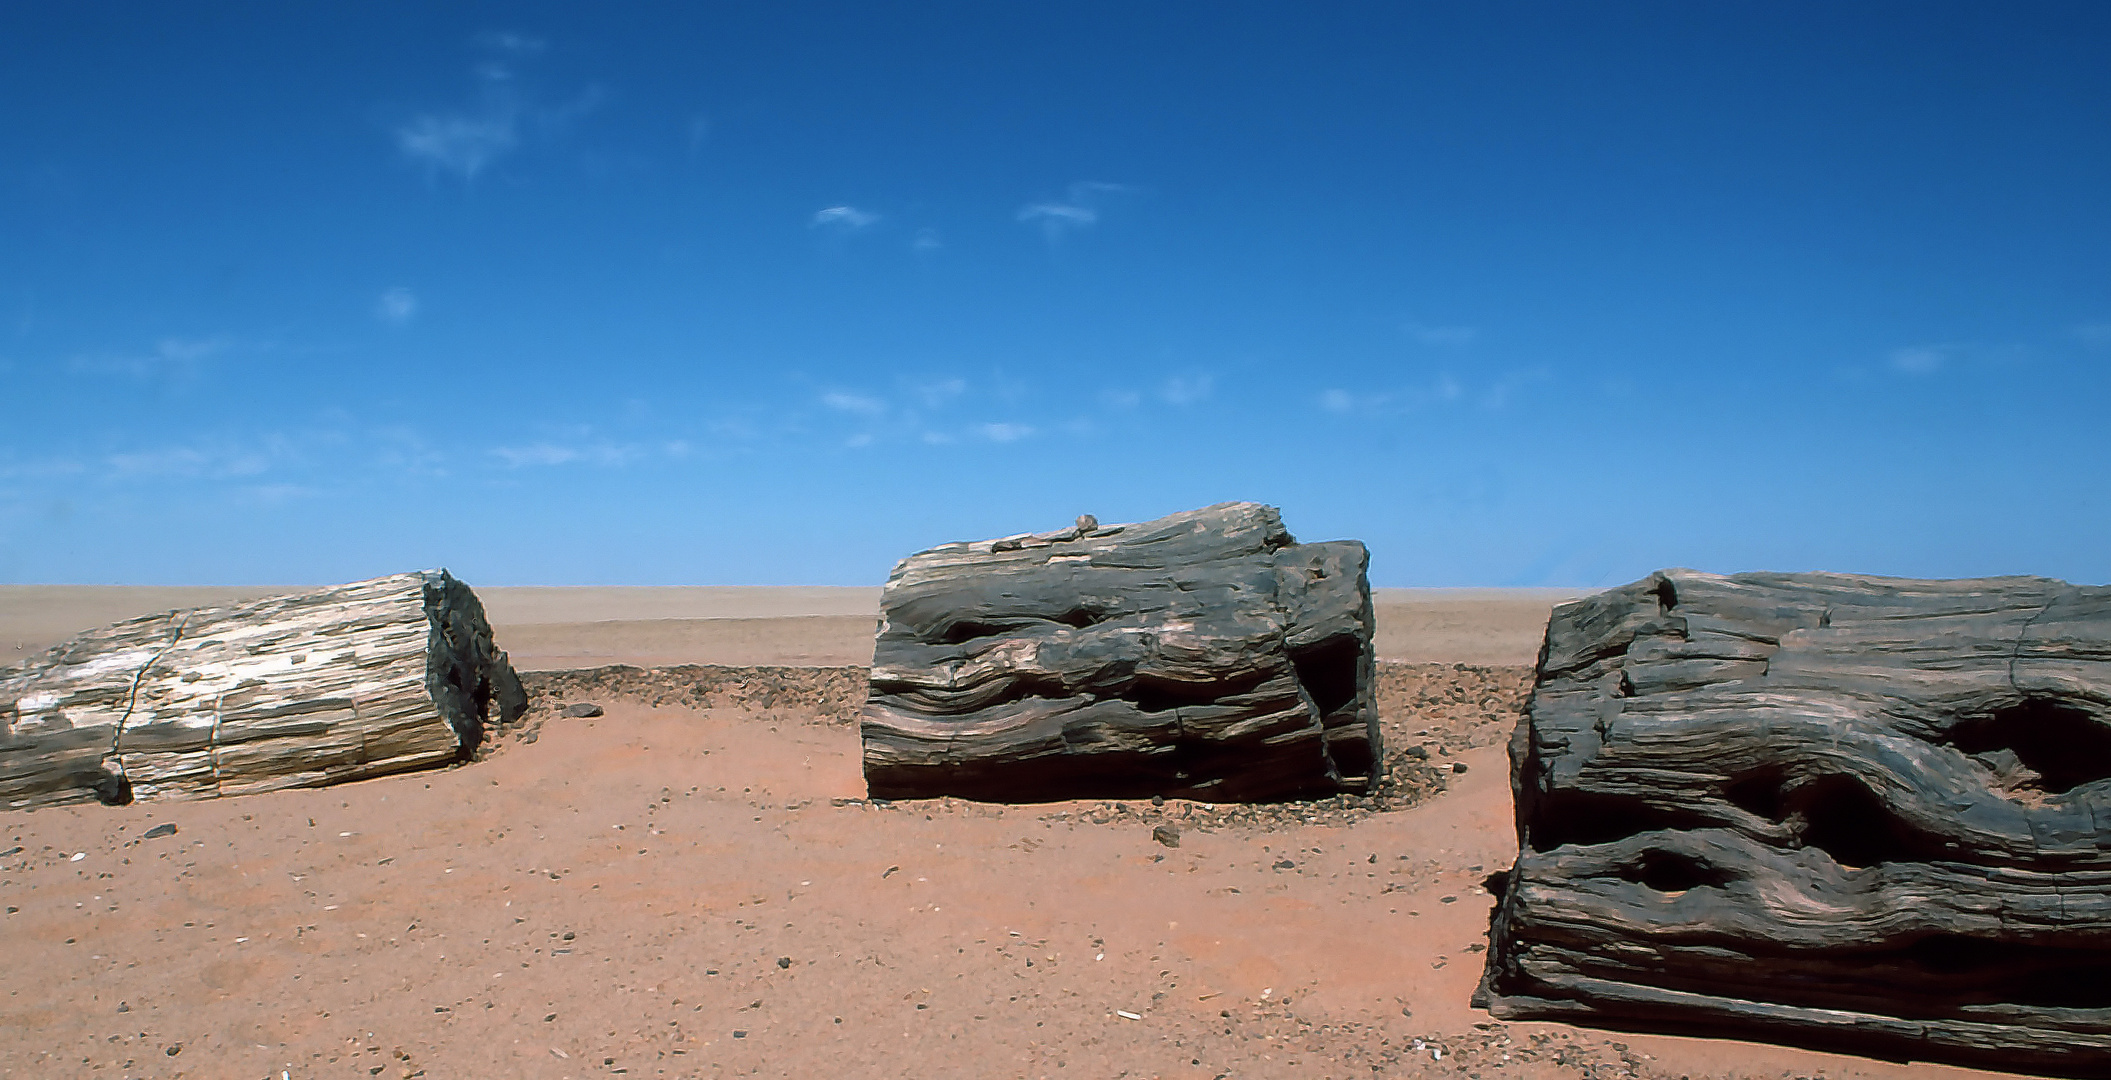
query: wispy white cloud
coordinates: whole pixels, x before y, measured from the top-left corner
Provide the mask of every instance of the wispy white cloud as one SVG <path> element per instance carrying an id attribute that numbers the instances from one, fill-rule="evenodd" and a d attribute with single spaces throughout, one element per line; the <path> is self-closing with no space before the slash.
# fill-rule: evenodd
<path id="1" fill-rule="evenodd" d="M 1029 203 L 1018 210 L 1015 216 L 1018 221 L 1039 226 L 1050 243 L 1061 240 L 1066 234 L 1092 226 L 1098 222 L 1107 196 L 1123 193 L 1130 190 L 1126 185 L 1093 181 L 1083 181 L 1070 184 L 1066 200 L 1052 200 Z"/>
<path id="2" fill-rule="evenodd" d="M 879 221 L 879 215 L 847 205 L 836 205 L 817 211 L 810 220 L 809 228 L 832 228 L 845 231 L 856 231 L 872 225 Z"/>
<path id="3" fill-rule="evenodd" d="M 511 468 L 584 464 L 605 467 L 617 467 L 629 464 L 645 456 L 639 447 L 613 444 L 570 445 L 547 442 L 538 442 L 526 446 L 493 448 L 490 453 Z"/>
<path id="4" fill-rule="evenodd" d="M 103 458 L 111 479 L 224 479 L 257 476 L 271 469 L 275 458 L 284 456 L 287 449 L 283 442 L 274 440 L 257 447 L 178 445 L 114 453 Z"/>
<path id="5" fill-rule="evenodd" d="M 1379 390 L 1329 388 L 1318 394 L 1314 401 L 1323 411 L 1343 415 L 1389 416 L 1405 415 L 1435 408 L 1478 408 L 1493 411 L 1505 409 L 1528 388 L 1551 378 L 1551 371 L 1542 365 L 1508 372 L 1488 382 L 1469 385 L 1451 374 L 1439 374 L 1422 383 Z"/>
<path id="6" fill-rule="evenodd" d="M 913 389 L 914 394 L 928 408 L 941 408 L 964 394 L 967 390 L 967 383 L 963 379 L 949 378 L 917 384 Z"/>
<path id="7" fill-rule="evenodd" d="M 436 172 L 447 172 L 470 182 L 492 164 L 521 147 L 532 133 L 551 137 L 598 107 L 606 95 L 598 88 L 590 87 L 571 99 L 552 106 L 539 105 L 520 82 L 519 65 L 540 55 L 548 46 L 543 40 L 512 32 L 494 32 L 477 35 L 473 43 L 488 56 L 472 67 L 479 84 L 472 102 L 456 108 L 424 111 L 398 125 L 393 132 L 400 153 Z"/>
<path id="8" fill-rule="evenodd" d="M 1206 373 L 1168 378 L 1161 386 L 1160 395 L 1163 400 L 1175 406 L 1185 406 L 1198 403 L 1209 398 L 1214 391 L 1214 378 Z"/>
<path id="9" fill-rule="evenodd" d="M 1476 327 L 1456 325 L 1430 325 L 1409 321 L 1403 328 L 1407 335 L 1421 345 L 1432 347 L 1454 347 L 1466 345 L 1477 339 L 1478 331 Z"/>
<path id="10" fill-rule="evenodd" d="M 1098 213 L 1093 209 L 1065 203 L 1034 203 L 1023 207 L 1016 213 L 1019 221 L 1032 223 L 1037 221 L 1045 227 L 1057 230 L 1087 226 L 1098 222 Z"/>
<path id="11" fill-rule="evenodd" d="M 1506 408 L 1529 387 L 1552 380 L 1552 370 L 1543 364 L 1528 368 L 1507 372 L 1476 394 L 1476 403 L 1485 409 L 1498 410 Z M 1443 400 L 1454 400 L 1465 395 L 1465 388 L 1446 376 L 1439 380 L 1437 388 L 1440 393 L 1447 393 L 1452 396 Z"/>
<path id="12" fill-rule="evenodd" d="M 89 473 L 89 467 L 80 460 L 62 457 L 18 461 L 9 455 L 0 457 L 0 480 L 52 480 L 77 478 Z"/>
<path id="13" fill-rule="evenodd" d="M 1035 428 L 1028 425 L 1004 422 L 983 424 L 975 429 L 983 438 L 999 443 L 1009 443 L 1029 438 L 1035 434 Z"/>
<path id="14" fill-rule="evenodd" d="M 300 499 L 311 498 L 321 494 L 320 490 L 312 486 L 290 483 L 270 483 L 244 486 L 236 493 L 247 501 L 268 505 L 279 505 Z"/>
<path id="15" fill-rule="evenodd" d="M 195 377 L 209 360 L 240 350 L 258 350 L 266 347 L 225 334 L 202 338 L 169 337 L 161 339 L 148 351 L 124 354 L 81 354 L 68 359 L 68 369 L 79 373 L 128 376 L 138 379 L 179 378 Z"/>
<path id="16" fill-rule="evenodd" d="M 518 110 L 499 105 L 474 114 L 458 113 L 421 115 L 400 126 L 396 132 L 399 149 L 408 157 L 437 169 L 457 174 L 464 180 L 473 180 L 486 166 L 519 145 Z"/>
<path id="17" fill-rule="evenodd" d="M 471 40 L 475 45 L 492 53 L 524 59 L 538 56 L 547 51 L 548 45 L 546 40 L 515 31 L 484 31 L 475 35 Z"/>
<path id="18" fill-rule="evenodd" d="M 418 312 L 420 305 L 419 299 L 410 289 L 402 287 L 393 287 L 384 291 L 377 301 L 374 312 L 376 318 L 391 325 L 400 326 L 407 324 Z"/>
<path id="19" fill-rule="evenodd" d="M 2078 325 L 2072 329 L 2073 336 L 2084 345 L 2095 348 L 2111 347 L 2111 321 Z"/>
<path id="20" fill-rule="evenodd" d="M 1956 346 L 1942 345 L 1928 345 L 1897 348 L 1888 355 L 1889 366 L 1896 372 L 1913 376 L 1925 376 L 1940 371 L 1957 351 Z"/>
<path id="21" fill-rule="evenodd" d="M 931 252 L 941 249 L 944 245 L 942 239 L 936 229 L 926 227 L 917 229 L 910 243 L 911 248 L 918 252 Z"/>
<path id="22" fill-rule="evenodd" d="M 887 411 L 886 402 L 874 397 L 846 392 L 829 392 L 822 395 L 821 401 L 824 406 L 835 411 L 860 415 L 877 416 Z"/>
<path id="23" fill-rule="evenodd" d="M 420 477 L 440 477 L 448 475 L 446 454 L 434 446 L 421 434 L 412 428 L 397 425 L 380 428 L 372 433 L 372 462 L 384 470 Z"/>

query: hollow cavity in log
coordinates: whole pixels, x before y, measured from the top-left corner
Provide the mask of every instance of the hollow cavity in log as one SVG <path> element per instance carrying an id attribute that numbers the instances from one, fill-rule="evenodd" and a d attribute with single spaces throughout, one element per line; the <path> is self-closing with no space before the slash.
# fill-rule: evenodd
<path id="1" fill-rule="evenodd" d="M 2111 1075 L 2111 591 L 2036 578 L 1924 581 L 1817 574 L 1711 575 L 1675 570 L 1555 610 L 1530 702 L 1510 745 L 1521 854 L 1503 884 L 1480 1001 L 1502 1018 L 1552 1018 L 1622 1027 L 1779 1040 L 1863 1053 L 2092 1076 Z"/>

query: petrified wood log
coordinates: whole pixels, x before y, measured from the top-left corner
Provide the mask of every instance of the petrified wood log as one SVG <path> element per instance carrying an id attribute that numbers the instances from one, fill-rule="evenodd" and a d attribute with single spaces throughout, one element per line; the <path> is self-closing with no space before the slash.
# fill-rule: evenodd
<path id="1" fill-rule="evenodd" d="M 1510 745 L 1521 852 L 1503 887 L 1479 1001 L 1504 1018 L 1555 1018 L 1615 1026 L 1770 1039 L 1900 1058 L 1944 1059 L 2014 1069 L 2111 1076 L 2111 591 L 2034 578 L 1922 581 L 1815 574 L 1711 575 L 1672 570 L 1554 611 L 1531 700 Z"/>
<path id="2" fill-rule="evenodd" d="M 1174 795 L 1225 801 L 1283 798 L 1367 789 L 1379 767 L 1366 549 L 1356 541 L 1297 545 L 1272 507 L 1236 502 L 1138 524 L 1100 526 L 1088 516 L 1072 529 L 937 547 L 901 561 L 884 590 L 868 699 L 862 721 L 865 774 L 874 797 L 960 796 L 997 801 Z"/>
<path id="3" fill-rule="evenodd" d="M 479 601 L 468 587 L 441 570 L 401 575 L 226 607 L 179 611 L 135 619 L 81 635 L 20 666 L 0 670 L 0 807 L 21 808 L 76 802 L 201 798 L 338 782 L 452 761 L 473 752 L 488 722 L 509 722 L 523 711 L 526 699 L 504 654 L 496 649 Z"/>

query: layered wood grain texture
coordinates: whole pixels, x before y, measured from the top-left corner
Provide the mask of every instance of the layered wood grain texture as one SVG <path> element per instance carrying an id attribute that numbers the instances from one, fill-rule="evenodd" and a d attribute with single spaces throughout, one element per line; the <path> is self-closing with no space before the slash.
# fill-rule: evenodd
<path id="1" fill-rule="evenodd" d="M 488 724 L 510 722 L 526 707 L 520 683 L 493 638 L 475 593 L 445 572 L 431 570 L 242 603 L 141 617 L 83 634 L 22 665 L 0 671 L 0 807 L 23 808 L 78 802 L 201 798 L 332 783 L 454 761 L 474 751 Z"/>
<path id="2" fill-rule="evenodd" d="M 1372 616 L 1365 547 L 1354 541 L 1298 545 L 1270 506 L 1233 502 L 1137 524 L 1101 526 L 1085 517 L 1073 529 L 937 547 L 902 560 L 885 587 L 862 729 L 866 778 L 875 798 L 951 795 L 998 801 L 1162 795 L 1229 801 L 1270 799 L 1367 790 L 1382 762 L 1373 694 Z"/>
<path id="3" fill-rule="evenodd" d="M 1480 1001 L 1502 1018 L 1541 1018 L 1792 1042 L 1884 1056 L 2092 1076 L 2111 1076 L 2111 591 L 2034 578 L 1922 581 L 1815 574 L 1711 575 L 1675 570 L 1555 610 L 1548 629 L 1534 692 L 1510 746 L 1521 852 L 1502 889 Z"/>

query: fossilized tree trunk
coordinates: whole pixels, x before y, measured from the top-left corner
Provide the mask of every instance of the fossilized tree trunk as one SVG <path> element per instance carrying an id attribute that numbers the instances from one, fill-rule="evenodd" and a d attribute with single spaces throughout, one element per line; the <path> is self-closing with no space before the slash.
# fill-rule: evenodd
<path id="1" fill-rule="evenodd" d="M 332 783 L 456 760 L 476 748 L 487 722 L 509 722 L 525 708 L 519 681 L 493 640 L 475 593 L 443 570 L 401 575 L 225 607 L 180 611 L 135 619 L 81 635 L 22 666 L 0 670 L 0 807 L 19 808 L 87 801 L 199 798 Z"/>
<path id="2" fill-rule="evenodd" d="M 1813 574 L 1710 575 L 1670 571 L 1555 610 L 1534 693 L 1511 747 L 1521 852 L 1498 909 L 1481 999 L 1501 1018 L 1546 1018 L 1796 1042 L 1896 1057 L 1944 1059 L 2019 1069 L 2111 1076 L 2111 591 L 2034 578 L 1920 581 Z"/>
<path id="3" fill-rule="evenodd" d="M 1312 795 L 1366 788 L 1381 760 L 1373 695 L 1372 620 L 1364 545 L 1353 541 L 1297 545 L 1272 507 L 1225 504 L 1139 524 L 1099 526 L 1088 518 L 1070 530 L 937 547 L 900 562 L 886 586 L 863 727 L 865 776 L 875 798 L 951 795 L 1002 801 L 1165 794 L 1229 801 Z"/>

